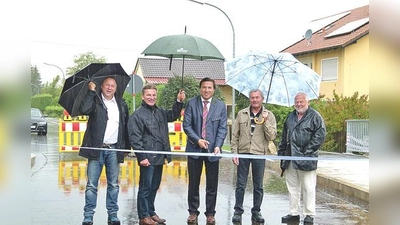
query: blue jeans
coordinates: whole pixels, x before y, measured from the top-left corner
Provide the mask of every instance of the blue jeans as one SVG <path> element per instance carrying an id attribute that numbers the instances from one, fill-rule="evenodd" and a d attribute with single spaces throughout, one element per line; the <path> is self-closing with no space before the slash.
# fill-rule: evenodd
<path id="1" fill-rule="evenodd" d="M 143 218 L 155 215 L 155 201 L 156 195 L 160 185 L 162 176 L 163 169 L 163 165 L 152 165 L 147 167 L 143 166 L 140 166 L 139 188 L 137 196 L 137 206 L 139 219 L 143 219 Z"/>
<path id="2" fill-rule="evenodd" d="M 237 168 L 237 178 L 235 194 L 235 198 L 236 200 L 234 208 L 236 214 L 243 214 L 244 211 L 243 206 L 244 197 L 248 176 L 250 163 L 252 169 L 253 191 L 253 206 L 250 213 L 255 213 L 260 212 L 260 208 L 263 200 L 263 182 L 265 166 L 265 159 L 257 159 L 239 158 L 239 164 Z"/>
<path id="3" fill-rule="evenodd" d="M 104 165 L 106 169 L 107 188 L 106 201 L 106 208 L 108 212 L 108 215 L 116 214 L 119 209 L 118 205 L 118 201 L 119 187 L 118 181 L 120 169 L 119 164 L 117 158 L 117 151 L 108 151 L 100 150 L 100 156 L 98 160 L 88 160 L 87 173 L 88 181 L 86 186 L 85 195 L 84 217 L 95 215 L 94 209 L 96 208 L 97 202 L 98 182 Z M 110 147 L 115 148 L 115 145 Z"/>

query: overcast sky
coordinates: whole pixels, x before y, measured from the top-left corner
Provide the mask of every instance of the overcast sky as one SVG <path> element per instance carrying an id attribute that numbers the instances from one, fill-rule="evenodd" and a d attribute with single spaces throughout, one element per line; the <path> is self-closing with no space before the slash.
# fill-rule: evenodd
<path id="1" fill-rule="evenodd" d="M 228 61 L 233 57 L 233 41 L 232 28 L 226 16 L 215 7 L 197 4 L 186 0 L 162 0 L 98 1 L 91 0 L 83 1 L 71 1 L 34 1 L 38 5 L 31 22 L 32 26 L 31 41 L 31 65 L 37 66 L 44 82 L 51 81 L 57 74 L 62 75 L 60 70 L 55 67 L 44 65 L 44 62 L 59 66 L 65 73 L 67 67 L 72 66 L 74 56 L 91 51 L 98 56 L 104 56 L 108 62 L 119 62 L 128 74 L 132 73 L 138 57 L 142 57 L 141 52 L 150 44 L 159 37 L 184 33 L 185 26 L 187 26 L 187 34 L 204 38 L 212 42 L 221 52 Z M 308 28 L 308 23 L 312 20 L 331 15 L 369 4 L 369 0 L 245 0 L 209 0 L 205 2 L 216 6 L 225 12 L 232 22 L 235 32 L 235 55 L 239 56 L 251 50 L 262 50 L 270 52 L 278 52 L 302 38 Z"/>

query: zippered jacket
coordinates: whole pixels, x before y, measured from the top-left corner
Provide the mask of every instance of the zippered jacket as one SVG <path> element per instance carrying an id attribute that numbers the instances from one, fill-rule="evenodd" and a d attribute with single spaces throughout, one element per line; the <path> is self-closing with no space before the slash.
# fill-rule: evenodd
<path id="1" fill-rule="evenodd" d="M 317 111 L 310 107 L 309 107 L 301 119 L 297 122 L 297 114 L 296 110 L 290 113 L 285 121 L 282 133 L 282 139 L 278 148 L 278 155 L 285 156 L 308 157 L 318 157 L 318 150 L 325 140 L 326 134 L 326 129 L 324 121 L 321 115 Z M 317 170 L 317 160 L 293 160 L 292 163 L 294 169 L 306 171 Z M 288 166 L 290 161 L 286 160 L 281 160 L 281 169 L 284 171 Z"/>

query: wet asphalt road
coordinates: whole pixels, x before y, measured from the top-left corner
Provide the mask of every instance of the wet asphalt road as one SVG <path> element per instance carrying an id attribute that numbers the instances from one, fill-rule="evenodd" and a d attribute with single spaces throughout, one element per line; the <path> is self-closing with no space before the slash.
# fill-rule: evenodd
<path id="1" fill-rule="evenodd" d="M 55 224 L 63 225 L 80 224 L 83 218 L 84 194 L 86 182 L 85 174 L 86 170 L 86 160 L 75 153 L 58 153 L 58 120 L 49 118 L 49 131 L 47 136 L 40 136 L 31 133 L 31 151 L 36 157 L 36 161 L 31 170 L 31 223 L 36 225 Z M 171 163 L 164 166 L 163 180 L 156 199 L 156 210 L 159 215 L 167 220 L 167 224 L 178 225 L 185 225 L 188 214 L 187 209 L 187 180 L 186 157 L 175 157 Z M 352 202 L 326 190 L 317 189 L 317 214 L 314 224 L 369 224 L 368 213 L 368 208 L 363 205 Z M 138 189 L 138 169 L 136 158 L 129 158 L 121 165 L 119 203 L 120 209 L 118 215 L 123 225 L 139 225 L 136 204 L 136 197 Z M 278 172 L 267 170 L 265 174 L 264 184 L 265 190 L 261 214 L 265 217 L 265 225 L 281 224 L 281 217 L 288 214 L 288 199 L 284 179 L 278 176 Z M 229 158 L 222 158 L 220 164 L 220 174 L 216 213 L 216 225 L 223 225 L 232 224 L 231 219 L 233 215 L 235 180 L 236 169 Z M 106 183 L 105 178 L 102 174 L 100 180 L 97 209 L 94 218 L 94 224 L 107 224 L 107 213 L 105 207 Z M 242 225 L 252 225 L 257 223 L 251 223 L 252 192 L 251 181 L 247 186 L 244 205 L 245 211 L 243 218 Z M 204 213 L 205 184 L 203 175 L 200 190 L 201 205 L 198 225 L 206 224 Z"/>

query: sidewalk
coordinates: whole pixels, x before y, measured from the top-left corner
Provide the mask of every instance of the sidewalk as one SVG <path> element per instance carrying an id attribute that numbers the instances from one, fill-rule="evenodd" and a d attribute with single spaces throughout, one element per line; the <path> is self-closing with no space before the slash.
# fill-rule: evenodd
<path id="1" fill-rule="evenodd" d="M 318 161 L 317 178 L 317 184 L 319 187 L 328 188 L 342 193 L 355 198 L 364 202 L 369 203 L 369 157 L 350 154 L 343 154 L 322 152 L 319 156 L 325 158 L 333 158 L 331 159 Z M 276 161 L 272 162 L 267 160 L 267 166 L 272 169 L 280 172 L 279 162 Z"/>

